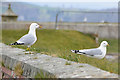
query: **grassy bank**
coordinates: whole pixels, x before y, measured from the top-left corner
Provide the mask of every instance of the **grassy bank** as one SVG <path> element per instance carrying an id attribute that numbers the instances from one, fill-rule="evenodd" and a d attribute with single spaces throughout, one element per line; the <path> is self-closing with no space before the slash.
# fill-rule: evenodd
<path id="1" fill-rule="evenodd" d="M 59 57 L 73 61 L 75 61 L 81 63 L 87 63 L 100 68 L 104 70 L 109 71 L 114 73 L 118 73 L 118 67 L 117 63 L 112 63 L 106 60 L 107 59 L 102 59 L 102 60 L 90 58 L 82 55 L 77 55 L 73 53 L 70 52 L 71 49 L 78 49 L 76 50 L 80 49 L 95 48 L 96 46 L 96 44 L 93 38 L 89 35 L 84 34 L 77 31 L 63 30 L 48 30 L 44 29 L 46 30 L 37 30 L 37 35 L 38 39 L 36 43 L 31 47 L 31 50 L 37 52 L 41 52 L 41 53 L 53 56 Z M 3 30 L 2 37 L 3 37 L 2 39 L 3 43 L 8 44 L 9 44 L 17 40 L 22 36 L 28 32 L 25 30 Z M 27 47 L 21 46 L 15 46 L 13 47 L 17 47 L 25 49 Z M 111 47 L 108 51 L 112 49 Z M 113 52 L 115 51 L 117 50 L 113 50 Z M 113 47 L 116 46 L 115 44 Z M 114 40 L 112 43 L 113 44 Z M 114 47 L 113 49 L 115 49 Z"/>

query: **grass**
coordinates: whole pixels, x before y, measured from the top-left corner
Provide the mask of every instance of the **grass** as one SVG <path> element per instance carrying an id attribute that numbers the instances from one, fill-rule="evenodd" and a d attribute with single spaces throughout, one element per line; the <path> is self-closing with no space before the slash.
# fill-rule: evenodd
<path id="1" fill-rule="evenodd" d="M 90 35 L 84 34 L 80 32 L 76 31 L 66 30 L 49 30 L 43 29 L 45 30 L 37 30 L 37 35 L 38 39 L 36 43 L 31 47 L 31 50 L 36 52 L 40 52 L 44 54 L 45 54 L 62 58 L 72 61 L 75 61 L 81 63 L 87 63 L 91 65 L 95 66 L 104 70 L 114 73 L 118 73 L 118 64 L 116 63 L 109 62 L 109 61 L 105 59 L 101 59 L 101 60 L 88 57 L 87 57 L 83 55 L 78 55 L 70 52 L 71 49 L 75 49 L 77 50 L 82 49 L 93 48 L 97 47 L 94 38 Z M 3 43 L 8 44 L 9 44 L 16 41 L 17 40 L 22 36 L 28 32 L 25 30 L 3 30 L 2 35 L 2 39 Z M 115 52 L 117 51 L 116 47 L 117 49 L 117 43 L 116 39 L 115 41 L 113 40 L 109 40 L 111 41 L 108 41 L 111 46 L 112 44 L 112 47 L 108 48 L 108 52 Z M 15 47 L 26 49 L 26 47 L 22 46 L 12 46 Z M 100 41 L 103 40 L 102 38 Z M 113 49 L 115 50 L 112 50 Z"/>
<path id="2" fill-rule="evenodd" d="M 78 67 L 85 67 L 81 65 L 81 66 Z"/>
<path id="3" fill-rule="evenodd" d="M 1 61 L 1 66 L 4 67 L 5 67 L 5 65 L 3 61 Z"/>
<path id="4" fill-rule="evenodd" d="M 38 57 L 34 57 L 33 59 L 38 59 Z"/>
<path id="5" fill-rule="evenodd" d="M 14 71 L 16 75 L 17 76 L 21 76 L 23 72 L 23 70 L 21 64 L 22 63 L 17 63 L 15 67 Z"/>
<path id="6" fill-rule="evenodd" d="M 2 42 L 2 29 L 0 27 L 0 42 Z"/>
<path id="7" fill-rule="evenodd" d="M 65 65 L 71 65 L 71 63 L 67 61 L 66 61 Z"/>
<path id="8" fill-rule="evenodd" d="M 58 80 L 55 75 L 53 75 L 49 73 L 44 72 L 41 70 L 35 75 L 34 79 L 35 77 L 35 80 L 40 80 L 38 79 L 43 80 L 45 80 L 45 77 L 47 79 L 54 80 Z"/>

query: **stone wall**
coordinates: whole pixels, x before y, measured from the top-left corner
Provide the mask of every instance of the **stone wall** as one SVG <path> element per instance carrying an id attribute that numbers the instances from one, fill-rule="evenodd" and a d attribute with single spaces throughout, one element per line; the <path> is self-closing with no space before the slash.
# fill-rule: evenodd
<path id="1" fill-rule="evenodd" d="M 38 74 L 38 73 L 42 75 L 42 77 L 40 76 L 37 77 L 40 78 L 64 78 L 62 79 L 57 79 L 60 80 L 68 80 L 67 78 L 98 78 L 111 78 L 112 80 L 116 80 L 114 79 L 119 77 L 117 76 L 119 75 L 105 71 L 98 68 L 90 65 L 88 64 L 82 63 L 78 63 L 71 61 L 69 61 L 65 59 L 54 57 L 47 55 L 39 53 L 29 54 L 25 54 L 25 51 L 23 49 L 15 48 L 9 46 L 2 43 L 0 43 L 0 54 L 2 58 L 2 62 L 4 65 L 4 67 L 9 69 L 16 73 L 16 72 L 19 73 L 20 75 L 18 76 L 23 76 L 27 78 L 33 78 Z M 21 69 L 22 73 L 18 72 L 17 72 L 18 71 L 14 68 Z M 68 66 L 65 62 L 70 63 Z M 18 67 L 17 64 L 20 64 Z M 3 73 L 3 68 L 2 71 Z M 31 80 L 33 79 L 29 79 Z M 67 79 L 64 79 L 65 78 Z"/>
<path id="2" fill-rule="evenodd" d="M 97 35 L 101 38 L 118 38 L 118 24 L 116 23 L 58 23 L 57 29 L 73 30 L 76 30 L 84 33 L 97 34 L 99 34 Z M 28 29 L 29 25 L 33 22 L 8 22 L 10 23 L 6 22 L 2 22 L 2 24 L 0 21 L 0 27 L 2 27 L 2 29 Z M 42 25 L 44 29 L 55 29 L 55 23 L 51 22 L 41 22 L 43 23 L 37 22 Z"/>

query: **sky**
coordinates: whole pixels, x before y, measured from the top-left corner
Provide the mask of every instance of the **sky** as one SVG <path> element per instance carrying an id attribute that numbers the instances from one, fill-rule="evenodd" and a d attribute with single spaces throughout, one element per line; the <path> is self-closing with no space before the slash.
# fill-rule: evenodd
<path id="1" fill-rule="evenodd" d="M 44 2 L 28 2 L 31 4 L 43 6 L 57 7 L 66 8 L 74 8 L 87 9 L 98 9 L 96 10 L 103 9 L 116 8 L 118 8 L 118 3 L 114 2 L 46 2 L 48 3 Z"/>
<path id="2" fill-rule="evenodd" d="M 18 2 L 16 1 L 21 2 L 119 2 L 119 0 L 1 0 L 3 1 L 7 1 Z"/>
<path id="3" fill-rule="evenodd" d="M 71 7 L 74 8 L 91 9 L 96 9 L 94 10 L 105 9 L 114 8 L 118 8 L 118 4 L 119 0 L 2 0 L 5 2 L 24 2 L 32 4 L 41 6 L 56 7 L 71 8 Z"/>

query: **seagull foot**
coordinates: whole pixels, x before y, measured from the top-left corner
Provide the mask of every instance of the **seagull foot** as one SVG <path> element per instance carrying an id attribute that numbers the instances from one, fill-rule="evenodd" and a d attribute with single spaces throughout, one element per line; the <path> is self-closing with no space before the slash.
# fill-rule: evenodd
<path id="1" fill-rule="evenodd" d="M 28 51 L 26 52 L 24 53 L 26 54 L 34 54 L 34 52 Z"/>
<path id="2" fill-rule="evenodd" d="M 30 48 L 27 48 L 26 51 L 30 51 Z"/>
<path id="3" fill-rule="evenodd" d="M 29 52 L 29 54 L 34 54 L 34 52 Z"/>
<path id="4" fill-rule="evenodd" d="M 29 52 L 25 52 L 25 54 L 29 54 Z"/>

